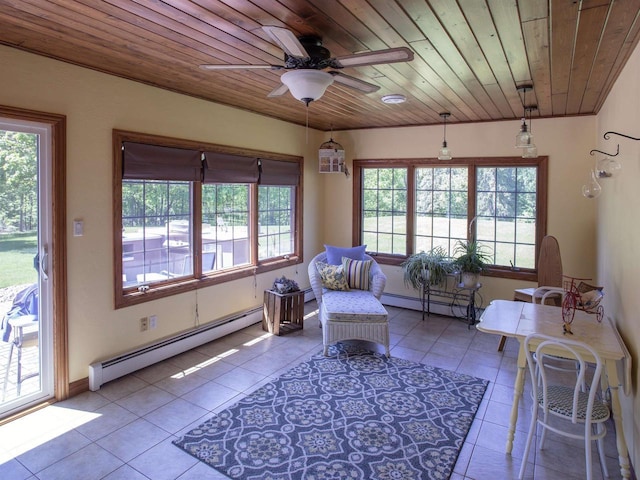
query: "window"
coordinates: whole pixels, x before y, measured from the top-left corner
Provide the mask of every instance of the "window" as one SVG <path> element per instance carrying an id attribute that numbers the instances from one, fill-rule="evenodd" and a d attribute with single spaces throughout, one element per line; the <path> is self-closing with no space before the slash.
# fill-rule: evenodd
<path id="1" fill-rule="evenodd" d="M 365 169 L 363 173 L 363 209 L 362 213 L 363 221 L 363 231 L 362 243 L 367 245 L 369 250 L 381 253 L 403 255 L 406 251 L 406 240 L 407 230 L 406 226 L 407 202 L 407 169 L 381 168 Z"/>
<path id="2" fill-rule="evenodd" d="M 260 186 L 258 190 L 259 206 L 258 259 L 262 260 L 272 257 L 292 255 L 294 248 L 294 234 L 295 192 L 293 187 Z"/>
<path id="3" fill-rule="evenodd" d="M 192 265 L 184 265 L 183 257 L 193 254 L 190 237 L 192 187 L 189 182 L 179 182 L 144 180 L 122 180 L 122 279 L 125 287 L 159 281 L 174 277 L 193 274 Z"/>
<path id="4" fill-rule="evenodd" d="M 251 264 L 249 237 L 250 227 L 250 184 L 204 184 L 203 188 L 202 203 L 203 212 L 202 235 L 203 252 L 215 252 L 215 261 L 214 268 L 222 270 Z"/>
<path id="5" fill-rule="evenodd" d="M 438 161 L 414 159 L 400 161 L 354 160 L 355 195 L 354 214 L 356 225 L 354 232 L 354 244 L 367 243 L 367 250 L 375 254 L 381 263 L 399 264 L 410 254 L 440 246 L 452 256 L 458 240 L 467 238 L 470 231 L 492 252 L 493 264 L 486 275 L 535 280 L 536 259 L 542 237 L 546 234 L 546 195 L 547 157 L 534 159 L 510 158 L 480 158 L 458 159 L 445 165 Z"/>
<path id="6" fill-rule="evenodd" d="M 457 240 L 466 238 L 468 211 L 468 167 L 421 167 L 415 169 L 416 184 L 415 205 L 415 251 L 427 251 L 437 246 L 443 247 L 445 252 L 453 253 Z"/>
<path id="7" fill-rule="evenodd" d="M 536 219 L 537 203 L 536 199 L 537 167 L 510 167 L 481 167 L 477 168 L 476 202 L 477 240 L 489 246 L 493 253 L 495 265 L 531 269 L 536 268 Z"/>
<path id="8" fill-rule="evenodd" d="M 196 144 L 186 141 L 118 131 L 114 131 L 114 203 L 115 207 L 114 224 L 116 307 L 122 307 L 189 290 L 279 268 L 301 262 L 301 158 L 261 152 L 234 151 L 227 147 Z"/>

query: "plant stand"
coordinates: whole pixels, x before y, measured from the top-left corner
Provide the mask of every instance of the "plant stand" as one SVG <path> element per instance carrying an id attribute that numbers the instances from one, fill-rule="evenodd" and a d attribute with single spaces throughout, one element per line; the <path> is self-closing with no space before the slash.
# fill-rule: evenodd
<path id="1" fill-rule="evenodd" d="M 303 328 L 304 310 L 304 292 L 300 291 L 285 294 L 281 294 L 270 290 L 265 290 L 264 295 L 264 302 L 262 326 L 263 330 L 278 336 L 286 334 Z"/>
<path id="2" fill-rule="evenodd" d="M 482 284 L 479 283 L 472 287 L 467 287 L 461 283 L 455 282 L 453 286 L 449 286 L 449 280 L 440 288 L 435 287 L 427 284 L 423 286 L 421 293 L 422 313 L 422 319 L 424 322 L 425 313 L 429 316 L 431 312 L 430 307 L 432 295 L 446 302 L 451 309 L 451 314 L 456 318 L 463 320 L 467 323 L 469 328 L 477 322 L 477 311 L 482 305 L 482 298 L 479 292 Z M 449 275 L 447 280 L 453 277 Z"/>

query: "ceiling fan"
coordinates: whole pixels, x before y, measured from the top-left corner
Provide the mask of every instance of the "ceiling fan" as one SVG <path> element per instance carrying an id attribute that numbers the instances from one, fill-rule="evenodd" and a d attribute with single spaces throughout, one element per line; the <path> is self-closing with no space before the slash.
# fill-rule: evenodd
<path id="1" fill-rule="evenodd" d="M 409 48 L 401 47 L 337 57 L 332 57 L 328 49 L 322 46 L 322 38 L 315 36 L 296 37 L 293 32 L 285 28 L 272 26 L 262 26 L 264 30 L 284 52 L 284 65 L 254 64 L 215 64 L 199 65 L 203 70 L 254 69 L 287 70 L 281 77 L 281 84 L 269 93 L 269 97 L 281 96 L 289 90 L 295 98 L 303 102 L 308 106 L 310 102 L 319 99 L 334 81 L 366 93 L 376 92 L 381 87 L 337 71 L 343 68 L 411 61 L 414 55 Z"/>

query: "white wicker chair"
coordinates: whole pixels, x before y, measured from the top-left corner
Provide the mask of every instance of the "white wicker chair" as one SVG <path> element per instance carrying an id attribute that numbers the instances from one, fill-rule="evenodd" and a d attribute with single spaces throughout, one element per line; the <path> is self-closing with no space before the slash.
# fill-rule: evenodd
<path id="1" fill-rule="evenodd" d="M 324 354 L 328 355 L 328 346 L 339 341 L 355 339 L 375 342 L 384 345 L 386 356 L 390 357 L 389 346 L 389 334 L 388 313 L 379 301 L 386 284 L 386 277 L 379 266 L 371 256 L 365 254 L 365 260 L 373 260 L 370 272 L 369 291 L 360 290 L 340 291 L 329 290 L 323 287 L 321 277 L 316 267 L 316 262 L 326 262 L 326 252 L 315 255 L 308 267 L 310 282 L 318 304 L 319 317 L 323 331 Z"/>

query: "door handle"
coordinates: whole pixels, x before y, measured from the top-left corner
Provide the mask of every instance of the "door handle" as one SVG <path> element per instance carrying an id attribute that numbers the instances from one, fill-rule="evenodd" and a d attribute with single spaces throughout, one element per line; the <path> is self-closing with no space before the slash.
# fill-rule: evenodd
<path id="1" fill-rule="evenodd" d="M 43 278 L 43 280 L 48 280 L 48 250 L 46 245 L 45 245 L 42 250 L 42 254 L 40 256 L 40 272 Z"/>

